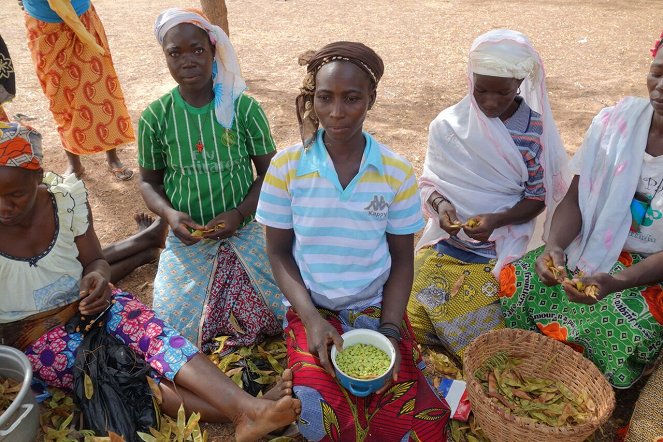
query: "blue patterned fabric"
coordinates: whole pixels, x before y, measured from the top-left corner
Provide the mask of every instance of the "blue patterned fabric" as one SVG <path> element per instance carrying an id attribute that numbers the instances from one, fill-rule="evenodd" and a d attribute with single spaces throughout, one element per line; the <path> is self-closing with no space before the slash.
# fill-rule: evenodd
<path id="1" fill-rule="evenodd" d="M 243 267 L 253 284 L 253 288 L 261 295 L 265 304 L 272 312 L 280 324 L 284 319 L 286 308 L 282 301 L 283 297 L 272 276 L 268 259 L 265 252 L 265 241 L 262 227 L 257 222 L 251 222 L 244 227 L 234 236 L 224 241 L 202 240 L 192 246 L 186 246 L 170 232 L 166 242 L 166 247 L 161 255 L 154 286 L 154 297 L 153 304 L 155 312 L 176 330 L 200 348 L 202 344 L 201 330 L 205 321 L 204 310 L 208 302 L 219 249 L 223 245 L 228 244 L 241 262 Z"/>

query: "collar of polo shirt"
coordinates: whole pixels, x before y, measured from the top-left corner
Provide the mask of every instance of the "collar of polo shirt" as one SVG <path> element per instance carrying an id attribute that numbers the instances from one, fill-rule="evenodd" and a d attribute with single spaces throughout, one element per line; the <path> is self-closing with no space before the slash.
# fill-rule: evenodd
<path id="1" fill-rule="evenodd" d="M 297 169 L 297 176 L 302 176 L 314 172 L 318 172 L 322 175 L 329 171 L 329 167 L 331 163 L 323 141 L 324 129 L 319 129 L 317 134 L 315 143 L 308 149 L 301 154 Z M 361 174 L 368 166 L 372 166 L 377 170 L 380 175 L 384 175 L 384 167 L 381 154 L 379 147 L 373 137 L 365 131 L 363 133 L 366 143 L 361 166 L 358 174 Z"/>

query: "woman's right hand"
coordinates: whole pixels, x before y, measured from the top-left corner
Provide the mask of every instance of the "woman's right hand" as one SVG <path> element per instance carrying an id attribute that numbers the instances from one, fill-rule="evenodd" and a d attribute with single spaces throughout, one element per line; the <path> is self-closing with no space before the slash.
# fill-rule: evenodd
<path id="1" fill-rule="evenodd" d="M 191 230 L 203 230 L 206 228 L 197 223 L 186 213 L 177 211 L 173 209 L 174 210 L 169 211 L 165 218 L 172 230 L 175 236 L 186 245 L 192 245 L 200 241 L 201 237 L 196 237 L 191 234 Z"/>
<path id="2" fill-rule="evenodd" d="M 335 372 L 330 359 L 330 346 L 335 344 L 337 351 L 341 351 L 343 347 L 343 339 L 335 328 L 326 320 L 319 315 L 319 316 L 306 326 L 307 339 L 309 352 L 320 359 L 320 365 L 333 377 L 335 377 Z"/>
<path id="3" fill-rule="evenodd" d="M 462 224 L 459 220 L 454 207 L 450 201 L 446 200 L 441 202 L 438 206 L 438 214 L 439 226 L 449 234 L 449 235 L 454 236 L 462 229 Z"/>
<path id="4" fill-rule="evenodd" d="M 560 284 L 566 275 L 566 256 L 563 249 L 556 246 L 548 248 L 547 246 L 537 259 L 535 269 L 541 281 L 548 286 L 552 286 Z M 554 275 L 550 268 L 552 266 L 561 270 L 560 276 Z"/>

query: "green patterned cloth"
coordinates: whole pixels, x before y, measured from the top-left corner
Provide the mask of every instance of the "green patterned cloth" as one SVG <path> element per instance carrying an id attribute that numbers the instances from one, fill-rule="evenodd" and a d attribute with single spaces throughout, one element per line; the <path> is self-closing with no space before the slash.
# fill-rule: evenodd
<path id="1" fill-rule="evenodd" d="M 544 248 L 540 248 L 529 253 L 519 260 L 505 267 L 500 273 L 500 299 L 507 327 L 534 330 L 566 343 L 596 364 L 614 387 L 627 388 L 638 380 L 646 366 L 655 361 L 663 345 L 663 291 L 660 285 L 638 287 L 611 294 L 592 306 L 570 302 L 561 286 L 547 287 L 539 279 L 535 271 L 535 261 Z M 609 273 L 615 274 L 642 260 L 643 256 L 633 253 L 623 252 Z"/>

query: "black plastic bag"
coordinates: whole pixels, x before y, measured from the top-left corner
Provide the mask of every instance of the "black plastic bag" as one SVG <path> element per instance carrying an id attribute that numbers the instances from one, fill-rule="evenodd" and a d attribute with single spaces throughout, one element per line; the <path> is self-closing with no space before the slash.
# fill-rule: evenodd
<path id="1" fill-rule="evenodd" d="M 67 327 L 84 333 L 84 338 L 77 352 L 74 368 L 74 401 L 83 413 L 83 428 L 93 430 L 99 436 L 105 436 L 111 431 L 124 437 L 126 442 L 140 442 L 137 431 L 149 433 L 149 427 L 159 428 L 158 415 L 150 388 L 147 381 L 151 368 L 144 359 L 140 357 L 129 347 L 116 338 L 107 333 L 105 325 L 105 313 L 86 324 L 86 317 L 74 318 Z"/>

